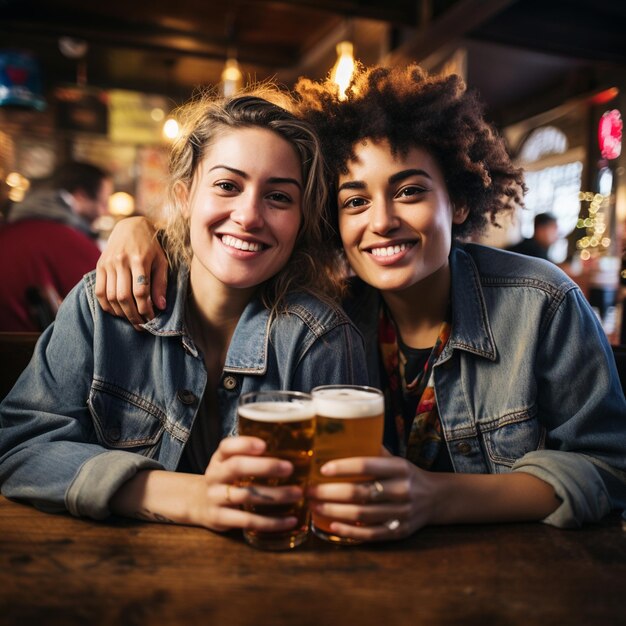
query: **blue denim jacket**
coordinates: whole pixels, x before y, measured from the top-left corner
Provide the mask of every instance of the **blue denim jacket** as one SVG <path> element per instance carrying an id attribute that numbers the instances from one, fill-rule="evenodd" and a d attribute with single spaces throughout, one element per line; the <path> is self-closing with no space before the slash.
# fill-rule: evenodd
<path id="1" fill-rule="evenodd" d="M 611 348 L 601 327 L 579 288 L 552 263 L 473 244 L 453 248 L 450 257 L 451 272 L 452 336 L 434 368 L 435 392 L 447 446 L 455 472 L 479 473 L 528 472 L 551 484 L 564 503 L 544 522 L 568 528 L 601 518 L 613 508 L 626 508 L 626 402 L 621 389 Z M 377 326 L 380 294 L 356 280 L 352 299 L 345 308 L 364 335 L 371 385 L 383 388 L 378 352 Z M 385 443 L 390 450 L 396 450 L 395 428 L 390 413 L 386 414 Z"/>
<path id="2" fill-rule="evenodd" d="M 55 322 L 40 338 L 33 359 L 0 407 L 0 483 L 3 496 L 22 499 L 48 511 L 69 510 L 72 514 L 100 518 L 109 515 L 108 502 L 120 486 L 142 468 L 176 470 L 208 380 L 203 358 L 184 328 L 184 312 L 187 290 L 187 273 L 169 281 L 168 309 L 143 326 L 149 332 L 139 333 L 126 321 L 104 313 L 94 297 L 95 275 L 91 272 L 65 299 Z M 366 384 L 367 378 L 362 337 L 343 312 L 302 293 L 289 295 L 284 312 L 274 316 L 256 299 L 245 308 L 230 343 L 218 395 L 223 437 L 237 433 L 236 404 L 241 393 L 262 389 L 287 389 L 308 391 L 316 385 L 338 383 Z"/>

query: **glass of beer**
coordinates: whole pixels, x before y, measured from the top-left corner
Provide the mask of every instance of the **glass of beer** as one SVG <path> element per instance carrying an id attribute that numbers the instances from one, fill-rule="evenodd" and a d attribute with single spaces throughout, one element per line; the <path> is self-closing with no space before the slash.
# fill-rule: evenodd
<path id="1" fill-rule="evenodd" d="M 305 393 L 288 391 L 259 391 L 245 394 L 240 397 L 238 406 L 239 434 L 261 438 L 266 442 L 266 455 L 290 461 L 295 469 L 290 476 L 279 478 L 250 477 L 239 484 L 243 486 L 269 486 L 298 485 L 305 491 L 310 472 L 315 432 L 315 415 L 311 396 Z M 258 504 L 246 506 L 246 510 L 262 515 L 277 517 L 295 516 L 299 522 L 294 528 L 287 531 L 273 532 L 261 532 L 254 530 L 244 530 L 244 537 L 249 544 L 257 548 L 272 550 L 283 550 L 296 547 L 307 539 L 309 526 L 309 513 L 303 496 L 299 502 L 285 504 Z"/>
<path id="2" fill-rule="evenodd" d="M 342 481 L 347 482 L 367 481 L 368 477 L 364 476 L 344 477 L 340 479 L 324 477 L 319 470 L 329 460 L 359 456 L 380 456 L 382 442 L 384 418 L 384 398 L 381 391 L 372 387 L 341 385 L 329 385 L 314 388 L 311 393 L 316 413 L 316 428 L 315 449 L 311 481 L 317 483 Z M 344 544 L 359 543 L 358 541 L 333 534 L 329 527 L 332 520 L 314 512 L 312 518 L 313 533 L 330 542 Z"/>

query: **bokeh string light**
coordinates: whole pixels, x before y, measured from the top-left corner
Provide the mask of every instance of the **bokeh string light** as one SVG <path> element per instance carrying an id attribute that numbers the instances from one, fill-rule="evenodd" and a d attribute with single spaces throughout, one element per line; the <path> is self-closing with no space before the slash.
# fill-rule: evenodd
<path id="1" fill-rule="evenodd" d="M 587 212 L 587 217 L 578 219 L 576 228 L 585 232 L 576 242 L 576 247 L 579 252 L 581 260 L 585 261 L 594 258 L 601 256 L 607 252 L 611 244 L 611 239 L 607 234 L 607 226 L 605 213 L 604 209 L 608 207 L 610 196 L 582 190 L 579 194 L 579 199 L 581 203 L 588 203 Z"/>

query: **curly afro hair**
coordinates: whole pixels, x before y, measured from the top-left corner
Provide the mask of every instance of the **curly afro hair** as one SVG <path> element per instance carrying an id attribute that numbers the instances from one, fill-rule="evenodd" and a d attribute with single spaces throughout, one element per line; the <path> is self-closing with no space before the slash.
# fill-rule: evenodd
<path id="1" fill-rule="evenodd" d="M 363 139 L 387 140 L 395 154 L 405 155 L 412 147 L 418 146 L 428 151 L 437 161 L 442 170 L 451 200 L 458 207 L 468 207 L 468 216 L 464 223 L 453 226 L 453 237 L 462 238 L 480 233 L 490 222 L 497 225 L 497 217 L 523 205 L 524 184 L 522 171 L 512 165 L 503 140 L 484 118 L 482 105 L 475 94 L 467 91 L 460 76 L 431 75 L 417 65 L 390 68 L 376 67 L 358 69 L 343 101 L 338 98 L 336 85 L 329 80 L 319 83 L 301 78 L 295 89 L 302 115 L 312 123 L 321 139 L 322 150 L 331 173 L 332 191 L 340 173 L 346 174 L 349 161 L 355 158 L 354 146 Z M 331 193 L 331 214 L 337 217 L 336 193 Z"/>

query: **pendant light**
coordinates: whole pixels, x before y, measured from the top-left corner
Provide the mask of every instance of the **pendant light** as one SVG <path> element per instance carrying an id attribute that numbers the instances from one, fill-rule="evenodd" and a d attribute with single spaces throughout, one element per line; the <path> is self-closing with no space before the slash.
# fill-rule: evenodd
<path id="1" fill-rule="evenodd" d="M 345 40 L 338 43 L 336 47 L 338 58 L 331 72 L 331 81 L 337 84 L 338 92 L 338 96 L 340 100 L 346 100 L 346 91 L 350 84 L 355 68 L 355 63 L 353 53 L 353 42 Z"/>

